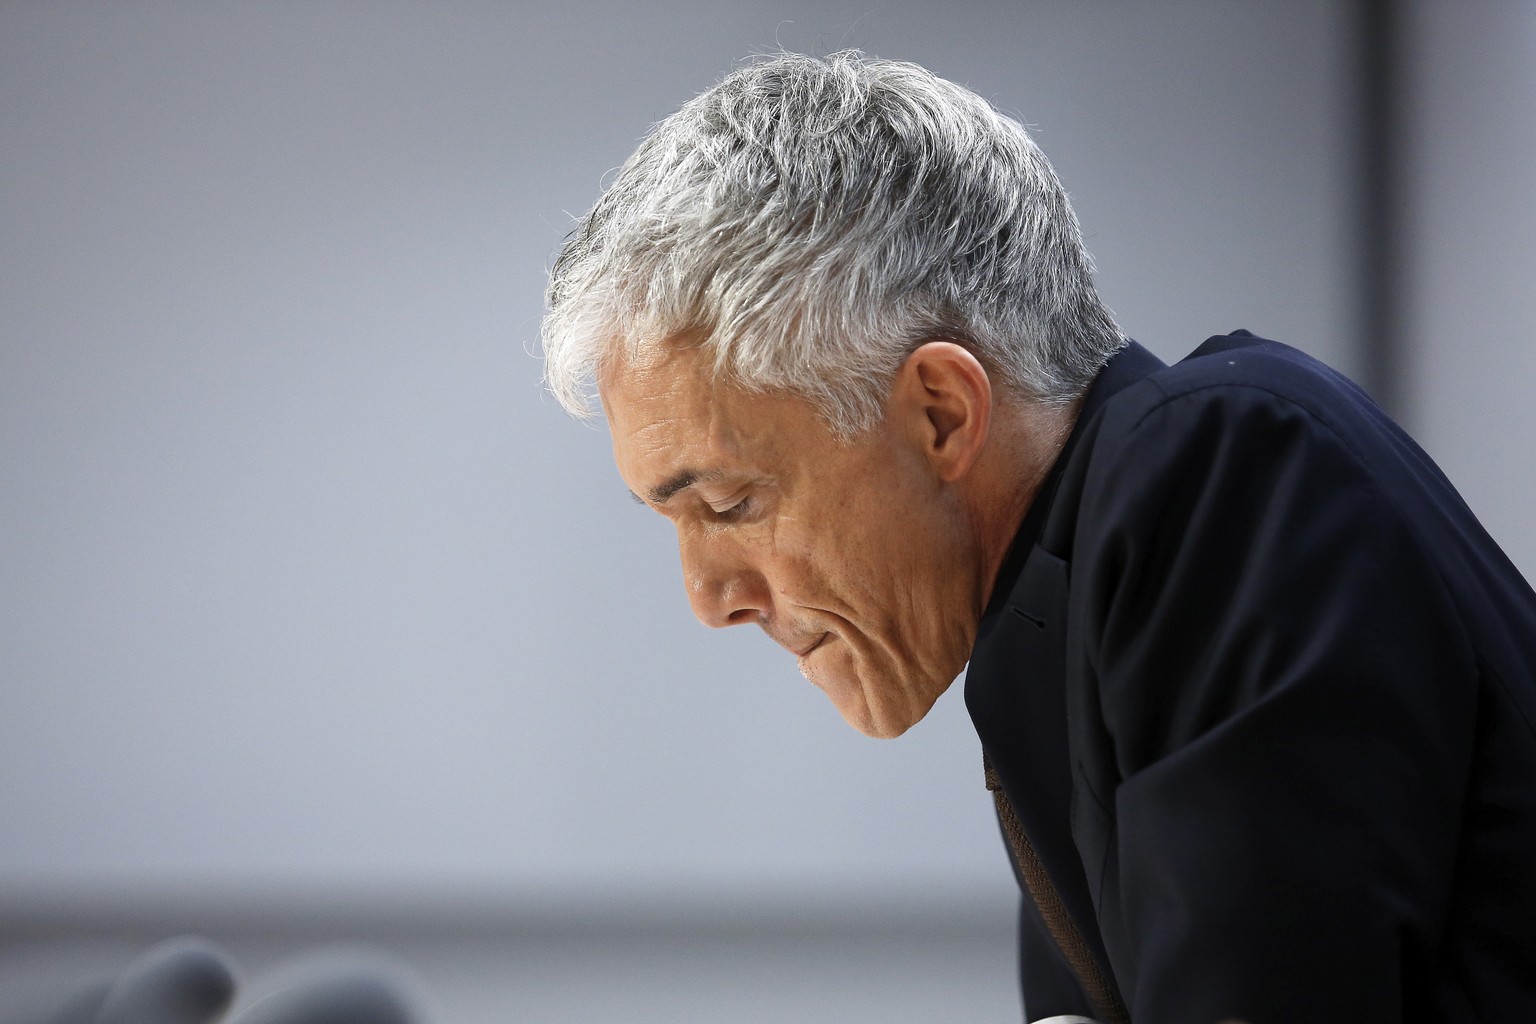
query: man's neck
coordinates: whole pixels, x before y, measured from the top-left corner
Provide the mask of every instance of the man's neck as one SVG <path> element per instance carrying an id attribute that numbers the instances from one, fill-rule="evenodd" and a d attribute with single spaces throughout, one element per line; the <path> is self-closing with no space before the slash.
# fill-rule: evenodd
<path id="1" fill-rule="evenodd" d="M 1033 401 L 1005 400 L 995 409 L 991 434 L 979 465 L 976 511 L 977 533 L 982 555 L 981 586 L 978 609 L 987 607 L 999 573 L 1023 521 L 1039 495 L 1073 429 L 1081 403 L 1081 398 L 1067 405 L 1047 405 Z"/>

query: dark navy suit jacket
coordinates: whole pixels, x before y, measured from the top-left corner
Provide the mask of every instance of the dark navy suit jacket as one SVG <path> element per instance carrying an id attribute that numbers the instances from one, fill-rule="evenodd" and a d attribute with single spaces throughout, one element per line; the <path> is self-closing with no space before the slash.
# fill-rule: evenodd
<path id="1" fill-rule="evenodd" d="M 1536 594 L 1493 543 L 1431 460 L 1349 381 L 1297 351 L 1241 332 L 1213 339 L 1172 368 L 1134 344 L 1111 361 L 1088 394 L 1069 442 L 1022 525 L 990 598 L 966 677 L 966 700 L 985 751 L 1080 932 L 1116 981 L 1135 1024 L 1447 1022 L 1536 1022 Z M 1092 1012 L 1028 898 L 1020 919 L 1026 1016 Z"/>

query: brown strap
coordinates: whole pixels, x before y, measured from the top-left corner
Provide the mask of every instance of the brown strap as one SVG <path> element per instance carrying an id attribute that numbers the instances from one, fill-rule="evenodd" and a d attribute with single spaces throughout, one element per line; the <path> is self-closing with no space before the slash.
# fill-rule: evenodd
<path id="1" fill-rule="evenodd" d="M 986 786 L 993 794 L 999 819 L 1019 872 L 1047 927 L 1093 1006 L 1096 1014 L 1106 1024 L 1129 1024 L 1129 1015 L 1113 982 L 1103 972 L 1072 921 L 1056 888 L 1049 878 L 1005 793 L 989 760 L 984 760 Z"/>

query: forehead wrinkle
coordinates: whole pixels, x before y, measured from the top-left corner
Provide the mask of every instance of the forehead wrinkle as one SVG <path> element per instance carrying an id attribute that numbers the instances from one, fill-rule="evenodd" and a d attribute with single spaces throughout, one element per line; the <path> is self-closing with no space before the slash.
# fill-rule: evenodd
<path id="1" fill-rule="evenodd" d="M 686 415 L 678 415 L 673 412 L 640 425 L 630 433 L 631 440 L 666 468 L 668 462 L 674 467 L 659 483 L 630 492 L 639 500 L 656 505 L 663 504 L 679 492 L 700 483 L 714 482 L 729 475 L 723 466 L 707 464 L 722 455 L 719 439 L 713 436 L 718 419 L 711 408 L 703 439 L 688 437 L 696 428 Z M 696 460 L 701 455 L 706 464 L 701 466 Z"/>

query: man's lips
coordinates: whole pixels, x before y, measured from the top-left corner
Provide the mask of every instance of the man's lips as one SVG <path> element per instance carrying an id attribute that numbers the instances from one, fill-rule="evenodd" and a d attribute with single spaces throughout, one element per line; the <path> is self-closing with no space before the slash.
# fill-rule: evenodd
<path id="1" fill-rule="evenodd" d="M 824 632 L 821 636 L 808 646 L 796 653 L 797 658 L 805 658 L 818 648 L 830 638 L 832 634 L 829 632 Z"/>

